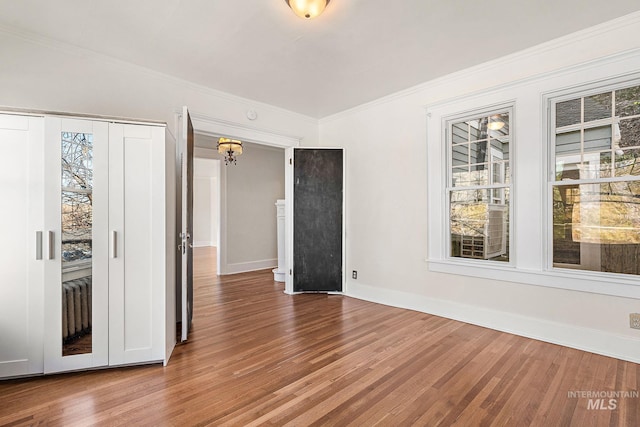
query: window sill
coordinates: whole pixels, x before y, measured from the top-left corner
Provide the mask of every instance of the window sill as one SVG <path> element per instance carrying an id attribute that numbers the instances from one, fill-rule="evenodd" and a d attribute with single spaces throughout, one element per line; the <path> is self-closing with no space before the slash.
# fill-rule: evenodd
<path id="1" fill-rule="evenodd" d="M 631 298 L 640 299 L 640 278 L 630 277 L 626 275 L 609 273 L 605 275 L 593 272 L 557 269 L 542 271 L 544 270 L 523 269 L 508 265 L 480 265 L 475 263 L 455 260 L 426 259 L 430 271 L 451 274 L 511 282 L 569 290 Z"/>

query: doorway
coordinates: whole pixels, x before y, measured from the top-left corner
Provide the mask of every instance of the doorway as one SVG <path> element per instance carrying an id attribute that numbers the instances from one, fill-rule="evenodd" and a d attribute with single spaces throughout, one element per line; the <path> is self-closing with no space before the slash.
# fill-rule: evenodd
<path id="1" fill-rule="evenodd" d="M 195 133 L 194 183 L 194 245 L 199 253 L 208 252 L 206 257 L 195 257 L 194 262 L 198 262 L 198 258 L 211 262 L 214 247 L 216 263 L 207 270 L 209 274 L 225 275 L 265 269 L 277 268 L 277 217 L 276 200 L 284 198 L 284 167 L 285 159 L 284 148 L 243 141 L 244 151 L 235 164 L 226 165 L 216 149 L 217 135 Z"/>
<path id="2" fill-rule="evenodd" d="M 194 203 L 193 207 L 194 229 L 193 243 L 195 248 L 204 247 L 211 247 L 215 248 L 218 246 L 219 222 L 219 172 L 220 160 L 201 158 L 194 158 Z"/>

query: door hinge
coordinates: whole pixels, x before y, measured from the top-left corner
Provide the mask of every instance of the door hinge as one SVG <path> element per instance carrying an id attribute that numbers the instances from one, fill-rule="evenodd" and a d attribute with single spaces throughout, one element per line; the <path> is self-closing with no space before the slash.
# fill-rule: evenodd
<path id="1" fill-rule="evenodd" d="M 290 275 L 292 275 L 292 269 L 290 269 L 289 272 Z"/>
<path id="2" fill-rule="evenodd" d="M 289 164 L 292 165 L 292 158 L 289 159 Z"/>

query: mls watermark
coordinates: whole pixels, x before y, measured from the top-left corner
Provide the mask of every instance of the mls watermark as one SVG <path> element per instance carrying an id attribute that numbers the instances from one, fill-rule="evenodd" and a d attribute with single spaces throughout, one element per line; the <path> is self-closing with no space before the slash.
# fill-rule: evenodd
<path id="1" fill-rule="evenodd" d="M 587 404 L 587 410 L 615 410 L 617 409 L 621 399 L 640 399 L 640 393 L 638 390 L 620 391 L 594 391 L 590 390 L 586 391 L 578 390 L 568 391 L 567 397 L 577 399 L 588 399 Z"/>

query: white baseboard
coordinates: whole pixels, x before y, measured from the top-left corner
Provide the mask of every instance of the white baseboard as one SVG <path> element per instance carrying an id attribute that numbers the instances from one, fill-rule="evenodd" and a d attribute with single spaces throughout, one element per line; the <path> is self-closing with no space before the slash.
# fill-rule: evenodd
<path id="1" fill-rule="evenodd" d="M 492 310 L 445 300 L 436 299 L 409 293 L 380 288 L 358 283 L 353 280 L 349 280 L 346 295 L 352 297 L 368 301 L 396 307 L 414 310 L 521 336 L 615 358 L 640 364 L 640 339 L 607 333 L 599 330 L 581 327 L 524 316 L 513 313 Z"/>
<path id="2" fill-rule="evenodd" d="M 215 242 L 207 241 L 194 241 L 193 246 L 194 247 L 215 247 L 216 245 L 216 243 Z"/>
<path id="3" fill-rule="evenodd" d="M 240 273 L 260 270 L 265 269 L 272 269 L 277 267 L 278 261 L 277 259 L 270 259 L 264 260 L 240 263 L 227 264 L 226 266 L 221 266 L 221 275 L 235 274 Z"/>

